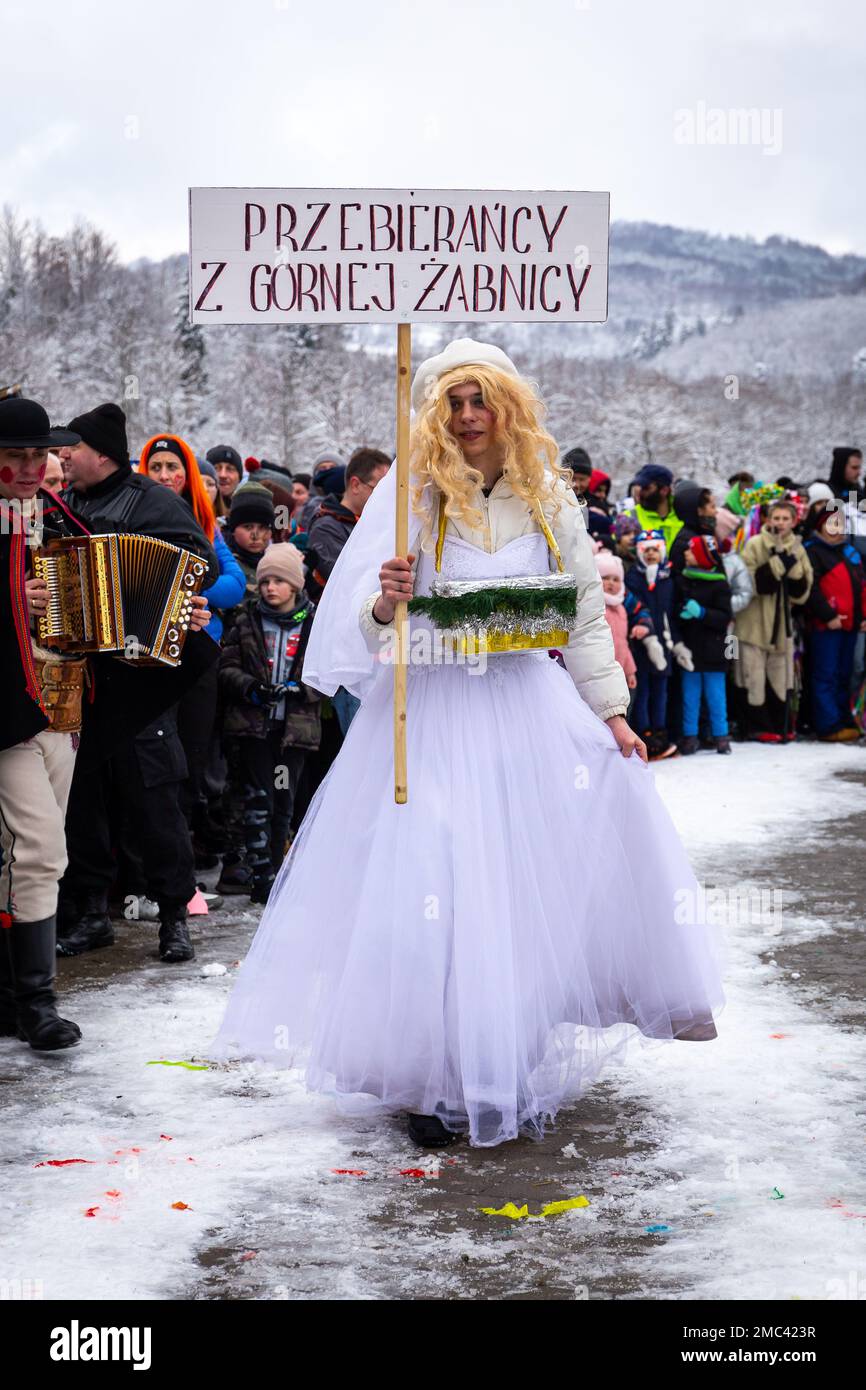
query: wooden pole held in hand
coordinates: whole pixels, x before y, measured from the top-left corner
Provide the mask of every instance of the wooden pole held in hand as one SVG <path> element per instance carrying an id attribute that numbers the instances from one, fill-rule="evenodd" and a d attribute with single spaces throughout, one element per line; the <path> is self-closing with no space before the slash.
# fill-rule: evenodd
<path id="1" fill-rule="evenodd" d="M 396 461 L 397 477 L 396 500 L 396 535 L 395 556 L 406 558 L 408 553 L 409 451 L 411 372 L 411 323 L 397 325 L 397 403 Z M 408 608 L 405 600 L 396 604 L 395 623 L 397 638 L 394 674 L 394 749 L 395 803 L 405 804 L 408 798 L 406 732 L 407 665 L 408 659 Z"/>

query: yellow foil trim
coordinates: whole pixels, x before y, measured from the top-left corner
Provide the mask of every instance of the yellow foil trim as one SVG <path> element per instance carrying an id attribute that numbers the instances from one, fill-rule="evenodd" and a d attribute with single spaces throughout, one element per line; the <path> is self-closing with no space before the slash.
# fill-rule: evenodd
<path id="1" fill-rule="evenodd" d="M 466 634 L 443 631 L 442 637 L 452 651 L 467 655 L 490 654 L 568 646 L 569 634 L 567 630 L 554 628 L 534 634 L 491 630 L 480 634 Z"/>
<path id="2" fill-rule="evenodd" d="M 441 570 L 441 565 L 447 520 L 445 512 L 445 508 L 446 502 L 444 494 L 440 494 L 438 535 L 435 552 L 435 569 L 438 574 Z"/>
<path id="3" fill-rule="evenodd" d="M 536 497 L 533 502 L 537 515 L 539 525 L 556 560 L 558 571 L 565 572 L 559 548 L 544 514 L 540 500 Z"/>

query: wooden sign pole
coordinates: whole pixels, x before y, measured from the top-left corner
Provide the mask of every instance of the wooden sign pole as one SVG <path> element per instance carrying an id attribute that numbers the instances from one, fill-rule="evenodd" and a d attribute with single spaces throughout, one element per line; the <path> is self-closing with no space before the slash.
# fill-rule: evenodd
<path id="1" fill-rule="evenodd" d="M 396 505 L 396 556 L 405 558 L 408 553 L 409 455 L 411 367 L 411 323 L 397 325 L 397 401 L 396 466 L 397 474 Z M 394 673 L 394 749 L 395 803 L 406 804 L 408 796 L 407 775 L 406 718 L 408 644 L 408 607 L 405 600 L 396 605 L 395 621 L 397 640 Z"/>

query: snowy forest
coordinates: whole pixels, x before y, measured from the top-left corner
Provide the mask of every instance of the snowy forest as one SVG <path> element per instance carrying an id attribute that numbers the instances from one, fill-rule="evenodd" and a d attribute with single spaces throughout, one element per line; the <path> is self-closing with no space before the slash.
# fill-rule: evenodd
<path id="1" fill-rule="evenodd" d="M 580 442 L 621 487 L 645 461 L 665 462 L 677 476 L 713 481 L 744 467 L 766 480 L 785 473 L 804 483 L 826 475 L 834 444 L 863 444 L 866 421 L 866 261 L 773 237 L 762 243 L 634 222 L 611 227 L 610 319 L 606 325 L 534 325 L 446 324 L 415 333 L 415 360 L 461 335 L 499 342 L 539 384 L 549 408 L 548 426 L 564 450 Z M 361 444 L 390 449 L 393 443 L 393 335 L 390 329 L 291 325 L 190 327 L 185 255 L 124 265 L 107 236 L 84 222 L 59 237 L 6 208 L 0 221 L 0 387 L 21 382 L 26 394 L 44 402 L 57 424 L 105 400 L 119 401 L 127 412 L 132 453 L 153 433 L 171 430 L 184 436 L 199 454 L 218 442 L 303 472 L 326 445 L 348 453 Z"/>

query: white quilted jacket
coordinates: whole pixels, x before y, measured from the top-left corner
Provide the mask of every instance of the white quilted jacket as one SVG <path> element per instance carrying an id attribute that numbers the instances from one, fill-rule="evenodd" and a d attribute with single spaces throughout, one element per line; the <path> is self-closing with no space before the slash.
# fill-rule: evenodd
<path id="1" fill-rule="evenodd" d="M 564 502 L 555 521 L 550 506 L 544 510 L 560 550 L 565 571 L 577 577 L 577 622 L 563 655 L 568 672 L 583 699 L 602 720 L 627 713 L 629 694 L 623 670 L 615 658 L 612 637 L 605 617 L 603 593 L 581 507 L 571 489 L 559 482 L 557 491 Z M 499 478 L 486 498 L 479 488 L 476 503 L 488 521 L 488 531 L 474 529 L 449 517 L 447 527 L 468 542 L 493 553 L 520 536 L 540 529 L 527 504 L 517 496 L 503 476 Z M 383 626 L 372 616 L 372 609 L 380 595 L 378 591 L 366 600 L 360 614 L 361 628 L 372 652 L 380 651 Z"/>

